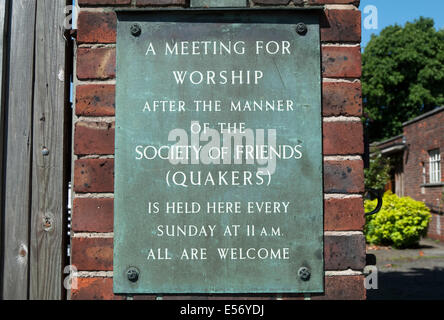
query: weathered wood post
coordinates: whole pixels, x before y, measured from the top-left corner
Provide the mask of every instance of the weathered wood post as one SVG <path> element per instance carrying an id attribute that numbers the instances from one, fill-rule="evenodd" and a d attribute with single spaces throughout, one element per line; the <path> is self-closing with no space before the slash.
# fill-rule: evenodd
<path id="1" fill-rule="evenodd" d="M 0 6 L 0 82 L 2 142 L 2 182 L 4 198 L 2 200 L 3 247 L 2 294 L 3 299 L 60 299 L 64 298 L 63 279 L 63 268 L 65 264 L 66 244 L 67 173 L 69 170 L 66 137 L 69 91 L 69 75 L 65 74 L 67 62 L 66 40 L 64 34 L 65 9 L 67 1 L 40 0 L 6 1 L 2 0 Z"/>

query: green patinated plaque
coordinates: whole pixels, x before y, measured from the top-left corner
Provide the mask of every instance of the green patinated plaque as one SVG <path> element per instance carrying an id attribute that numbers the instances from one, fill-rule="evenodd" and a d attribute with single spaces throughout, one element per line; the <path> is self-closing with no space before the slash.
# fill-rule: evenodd
<path id="1" fill-rule="evenodd" d="M 114 292 L 131 294 L 218 293 L 310 293 L 323 291 L 323 212 L 321 86 L 319 23 L 317 15 L 293 10 L 166 10 L 118 14 L 116 101 L 114 285 Z"/>

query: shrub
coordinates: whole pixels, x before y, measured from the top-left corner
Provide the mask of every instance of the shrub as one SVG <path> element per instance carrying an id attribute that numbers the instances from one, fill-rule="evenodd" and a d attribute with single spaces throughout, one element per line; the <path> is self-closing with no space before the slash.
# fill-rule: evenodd
<path id="1" fill-rule="evenodd" d="M 368 169 L 364 169 L 365 177 L 365 185 L 366 189 L 370 189 L 383 190 L 385 186 L 390 180 L 390 173 L 391 169 L 390 158 L 382 156 L 382 155 L 378 150 L 370 159 L 370 165 Z"/>
<path id="2" fill-rule="evenodd" d="M 409 197 L 399 197 L 388 190 L 384 195 L 381 211 L 376 214 L 366 218 L 365 234 L 368 243 L 386 245 L 391 245 L 397 248 L 402 248 L 411 247 L 417 245 L 421 237 L 427 234 L 428 225 L 431 219 L 430 211 L 423 202 L 416 201 Z M 366 213 L 376 207 L 376 200 L 371 201 L 365 201 L 365 205 Z"/>

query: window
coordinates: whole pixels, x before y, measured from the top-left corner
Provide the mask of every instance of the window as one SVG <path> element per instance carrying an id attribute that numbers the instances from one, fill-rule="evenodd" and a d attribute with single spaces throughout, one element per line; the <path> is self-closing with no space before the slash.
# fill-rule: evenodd
<path id="1" fill-rule="evenodd" d="M 429 152 L 430 166 L 430 172 L 429 170 L 430 176 L 429 174 L 430 180 L 429 178 L 430 183 L 440 183 L 441 181 L 441 161 L 440 150 L 438 149 L 434 149 Z"/>

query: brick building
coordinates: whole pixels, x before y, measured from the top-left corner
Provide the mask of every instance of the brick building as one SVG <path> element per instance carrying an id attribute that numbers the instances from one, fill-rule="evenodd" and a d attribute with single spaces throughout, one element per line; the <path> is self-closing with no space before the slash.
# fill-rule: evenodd
<path id="1" fill-rule="evenodd" d="M 403 124 L 403 134 L 381 142 L 373 144 L 372 146 L 379 149 L 383 155 L 388 156 L 393 160 L 394 166 L 392 170 L 392 179 L 388 187 L 399 196 L 409 196 L 416 200 L 424 202 L 431 209 L 433 216 L 429 229 L 428 237 L 444 240 L 444 220 L 443 216 L 444 208 L 444 177 L 441 160 L 444 154 L 444 107 L 441 107 L 424 114 Z"/>

